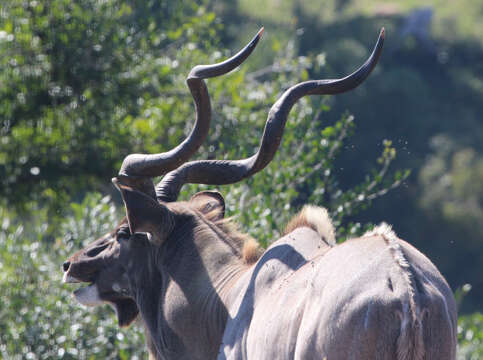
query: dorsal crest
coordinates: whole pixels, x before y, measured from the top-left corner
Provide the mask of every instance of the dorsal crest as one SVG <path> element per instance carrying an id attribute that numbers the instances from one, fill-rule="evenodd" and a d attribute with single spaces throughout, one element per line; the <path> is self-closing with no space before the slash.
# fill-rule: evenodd
<path id="1" fill-rule="evenodd" d="M 306 205 L 298 214 L 293 217 L 287 225 L 285 231 L 285 235 L 300 227 L 309 227 L 316 231 L 326 243 L 332 246 L 336 244 L 335 237 L 335 230 L 327 210 L 325 208 L 311 205 Z"/>

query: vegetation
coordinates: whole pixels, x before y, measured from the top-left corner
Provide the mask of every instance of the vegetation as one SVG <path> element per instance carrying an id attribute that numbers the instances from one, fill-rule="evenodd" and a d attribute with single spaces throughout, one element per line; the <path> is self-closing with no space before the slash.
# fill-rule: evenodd
<path id="1" fill-rule="evenodd" d="M 127 153 L 166 151 L 179 143 L 188 132 L 194 120 L 193 104 L 184 80 L 193 65 L 220 61 L 246 42 L 263 23 L 266 28 L 264 39 L 247 63 L 227 76 L 207 81 L 214 109 L 210 137 L 196 158 L 238 158 L 248 156 L 256 149 L 269 108 L 286 87 L 306 79 L 338 77 L 352 71 L 366 58 L 382 25 L 386 26 L 388 39 L 381 63 L 363 86 L 345 96 L 303 98 L 291 113 L 279 153 L 269 167 L 252 178 L 220 189 L 226 198 L 229 215 L 235 216 L 244 229 L 265 245 L 278 236 L 287 220 L 305 203 L 326 205 L 335 221 L 340 239 L 359 234 L 373 222 L 385 220 L 394 224 L 398 233 L 422 250 L 436 263 L 462 300 L 459 333 L 461 359 L 478 359 L 483 353 L 481 276 L 483 260 L 481 215 L 483 211 L 481 125 L 482 67 L 481 6 L 471 1 L 452 3 L 434 1 L 434 19 L 428 31 L 433 48 L 424 47 L 415 35 L 399 36 L 416 1 L 384 8 L 371 1 L 294 1 L 241 0 L 237 2 L 144 0 L 134 1 L 61 0 L 35 1 L 12 0 L 0 5 L 0 268 L 0 358 L 127 359 L 144 358 L 142 333 L 138 327 L 119 329 L 110 309 L 84 309 L 70 299 L 71 286 L 61 285 L 61 264 L 69 254 L 112 228 L 120 220 L 119 197 L 109 183 Z M 205 187 L 190 185 L 183 189 L 184 198 Z M 373 201 L 397 187 L 380 201 Z"/>

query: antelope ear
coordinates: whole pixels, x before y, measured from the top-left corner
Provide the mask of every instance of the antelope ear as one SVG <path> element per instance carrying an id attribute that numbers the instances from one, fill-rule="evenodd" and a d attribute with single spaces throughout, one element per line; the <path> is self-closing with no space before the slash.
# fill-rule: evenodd
<path id="1" fill-rule="evenodd" d="M 120 190 L 122 198 L 125 204 L 126 214 L 131 234 L 143 232 L 151 234 L 151 241 L 157 245 L 161 245 L 172 230 L 174 222 L 172 214 L 166 207 L 147 195 L 130 187 L 120 183 L 117 178 L 113 178 L 114 185 Z"/>
<path id="2" fill-rule="evenodd" d="M 214 221 L 219 220 L 224 218 L 225 212 L 225 202 L 223 196 L 219 192 L 215 191 L 202 191 L 192 196 L 189 202 L 193 206 L 199 211 L 205 215 L 209 220 Z"/>

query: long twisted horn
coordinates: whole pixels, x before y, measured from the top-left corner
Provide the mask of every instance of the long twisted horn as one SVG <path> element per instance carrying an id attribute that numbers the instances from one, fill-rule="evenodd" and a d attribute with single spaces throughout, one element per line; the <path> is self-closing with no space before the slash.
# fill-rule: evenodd
<path id="1" fill-rule="evenodd" d="M 363 82 L 375 67 L 381 54 L 384 40 L 384 27 L 380 33 L 378 40 L 372 53 L 368 59 L 360 68 L 350 75 L 341 79 L 329 80 L 316 80 L 299 83 L 286 90 L 277 102 L 270 109 L 259 149 L 256 154 L 248 158 L 239 160 L 204 160 L 188 162 L 165 176 L 155 189 L 158 200 L 167 202 L 176 200 L 183 185 L 187 183 L 218 185 L 229 184 L 237 182 L 252 175 L 266 167 L 273 158 L 280 144 L 288 115 L 292 107 L 302 96 L 309 95 L 337 94 L 351 90 Z"/>
<path id="2" fill-rule="evenodd" d="M 232 57 L 222 62 L 211 65 L 198 65 L 193 68 L 189 74 L 186 81 L 195 102 L 196 114 L 196 122 L 189 136 L 180 144 L 173 149 L 163 153 L 155 154 L 130 154 L 123 161 L 118 177 L 123 183 L 128 184 L 139 190 L 144 192 L 153 197 L 155 196 L 154 187 L 151 178 L 163 175 L 172 170 L 177 168 L 191 157 L 198 149 L 207 137 L 211 118 L 211 106 L 209 94 L 205 83 L 203 79 L 219 76 L 227 73 L 238 66 L 250 55 L 257 44 L 263 32 L 263 27 L 259 31 L 245 47 Z"/>

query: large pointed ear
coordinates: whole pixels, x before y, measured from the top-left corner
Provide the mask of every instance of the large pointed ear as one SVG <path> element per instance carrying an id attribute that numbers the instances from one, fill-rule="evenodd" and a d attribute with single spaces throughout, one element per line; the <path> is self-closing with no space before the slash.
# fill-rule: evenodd
<path id="1" fill-rule="evenodd" d="M 205 215 L 205 217 L 212 221 L 215 221 L 223 219 L 225 214 L 225 202 L 223 196 L 219 192 L 215 191 L 202 191 L 192 196 L 189 202 L 192 206 Z"/>
<path id="2" fill-rule="evenodd" d="M 157 245 L 161 245 L 172 230 L 174 225 L 174 221 L 173 216 L 166 206 L 158 203 L 157 201 L 143 193 L 121 183 L 117 178 L 113 178 L 113 183 L 120 191 L 125 205 L 126 213 L 131 234 L 142 232 L 151 234 L 151 241 Z"/>

